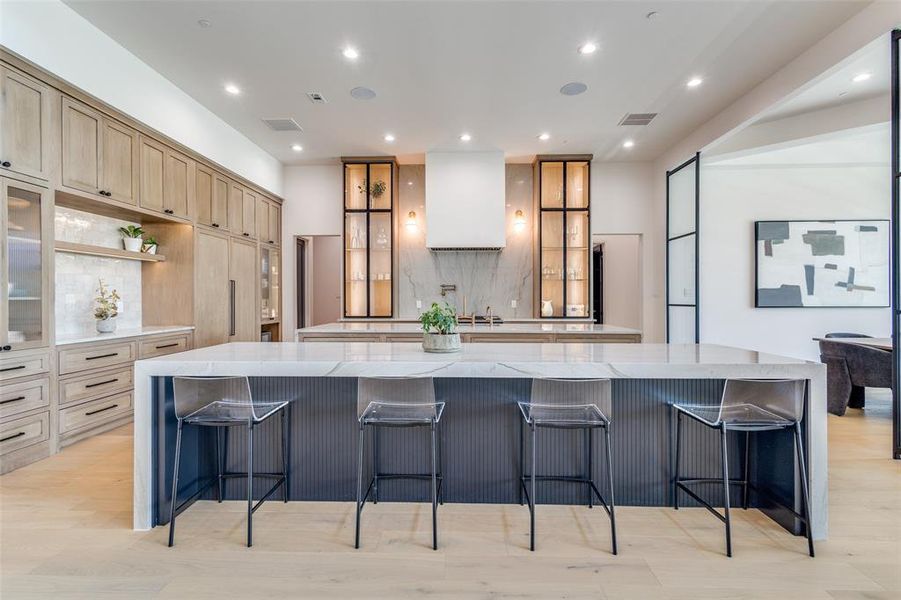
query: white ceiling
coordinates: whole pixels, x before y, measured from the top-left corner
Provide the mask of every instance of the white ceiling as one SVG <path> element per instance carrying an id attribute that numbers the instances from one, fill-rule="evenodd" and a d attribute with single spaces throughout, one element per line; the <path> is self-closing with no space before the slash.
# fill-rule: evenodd
<path id="1" fill-rule="evenodd" d="M 771 1 L 543 2 L 308 2 L 67 0 L 68 5 L 285 164 L 328 163 L 343 155 L 393 154 L 414 161 L 426 150 L 444 148 L 503 149 L 509 160 L 526 159 L 535 153 L 589 152 L 608 160 L 653 159 L 868 4 L 844 1 L 775 2 Z M 302 134 L 271 132 L 259 119 L 291 116 L 305 128 Z M 660 112 L 648 128 L 616 126 L 626 112 Z M 577 97 L 562 97 L 558 88 L 570 81 L 586 82 L 589 91 Z M 371 101 L 352 100 L 348 91 L 355 86 L 370 86 L 379 96 Z M 591 57 L 577 54 L 577 46 L 591 39 L 601 48 Z M 350 43 L 362 54 L 354 64 L 343 58 L 340 49 Z M 244 90 L 238 98 L 223 93 L 224 83 L 233 81 Z M 329 102 L 323 106 L 310 104 L 306 92 L 322 92 Z M 696 74 L 706 79 L 701 87 L 686 90 L 685 81 Z M 465 147 L 457 138 L 465 130 L 474 138 Z M 636 140 L 631 151 L 620 147 L 625 138 Z M 381 139 L 389 131 L 398 138 L 392 145 Z M 300 154 L 289 150 L 294 141 L 305 146 Z M 536 138 L 545 130 L 553 136 L 545 143 Z M 197 20 L 208 19 L 210 28 L 199 27 Z"/>

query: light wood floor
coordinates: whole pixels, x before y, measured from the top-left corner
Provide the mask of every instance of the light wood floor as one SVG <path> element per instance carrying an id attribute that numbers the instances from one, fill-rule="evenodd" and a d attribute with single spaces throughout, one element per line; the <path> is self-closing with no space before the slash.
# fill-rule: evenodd
<path id="1" fill-rule="evenodd" d="M 429 549 L 430 515 L 428 505 L 382 504 L 365 509 L 362 550 L 352 549 L 353 504 L 268 502 L 255 516 L 254 549 L 244 548 L 244 504 L 199 502 L 180 517 L 176 548 L 166 548 L 166 528 L 145 532 L 131 532 L 132 446 L 130 426 L 73 446 L 59 455 L 0 478 L 0 596 L 4 598 L 229 598 L 274 597 L 385 598 L 414 597 L 463 598 L 735 598 L 800 599 L 901 598 L 901 464 L 889 459 L 891 423 L 886 395 L 866 410 L 829 420 L 830 540 L 818 543 L 816 560 L 806 557 L 804 538 L 791 536 L 755 511 L 734 512 L 734 559 L 723 557 L 722 525 L 702 509 L 618 508 L 620 556 L 609 555 L 609 524 L 603 511 L 596 508 L 539 506 L 538 552 L 528 552 L 528 510 L 519 506 L 446 505 L 439 510 L 440 551 Z"/>

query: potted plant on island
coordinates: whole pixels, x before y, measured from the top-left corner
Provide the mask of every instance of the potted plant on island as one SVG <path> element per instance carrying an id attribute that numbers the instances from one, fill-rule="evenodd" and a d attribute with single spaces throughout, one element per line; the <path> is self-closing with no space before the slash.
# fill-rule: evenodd
<path id="1" fill-rule="evenodd" d="M 423 351 L 428 352 L 440 353 L 455 352 L 462 350 L 460 335 L 456 332 L 457 322 L 455 309 L 446 303 L 442 306 L 437 303 L 432 303 L 431 308 L 421 314 L 420 319 L 423 329 Z"/>
<path id="2" fill-rule="evenodd" d="M 101 278 L 99 282 L 98 295 L 95 299 L 96 304 L 94 314 L 96 321 L 96 328 L 99 333 L 111 333 L 115 331 L 116 327 L 116 318 L 118 314 L 118 304 L 120 297 L 115 289 L 108 289 Z"/>
<path id="3" fill-rule="evenodd" d="M 149 236 L 143 240 L 142 252 L 149 254 L 156 254 L 158 247 L 158 243 L 153 236 Z"/>
<path id="4" fill-rule="evenodd" d="M 123 237 L 123 242 L 125 250 L 136 252 L 140 252 L 144 243 L 142 237 L 144 233 L 140 226 L 128 225 L 128 226 L 118 228 Z"/>

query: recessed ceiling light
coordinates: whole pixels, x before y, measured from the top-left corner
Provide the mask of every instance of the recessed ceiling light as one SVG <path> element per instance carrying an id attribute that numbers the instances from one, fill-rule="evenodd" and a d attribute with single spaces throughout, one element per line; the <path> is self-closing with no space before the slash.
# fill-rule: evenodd
<path id="1" fill-rule="evenodd" d="M 564 85 L 560 88 L 560 93 L 567 96 L 574 96 L 582 93 L 587 90 L 587 85 L 583 83 L 579 82 L 571 82 Z"/>
<path id="2" fill-rule="evenodd" d="M 395 136 L 389 133 L 384 135 L 384 139 L 385 141 L 390 143 L 395 141 Z"/>
<path id="3" fill-rule="evenodd" d="M 355 60 L 359 57 L 359 53 L 354 47 L 348 46 L 343 49 L 342 53 L 345 58 L 349 60 Z"/>
<path id="4" fill-rule="evenodd" d="M 855 75 L 852 79 L 853 82 L 858 83 L 869 80 L 872 76 L 872 74 L 868 72 L 865 72 Z"/>
<path id="5" fill-rule="evenodd" d="M 545 132 L 538 135 L 538 139 L 542 141 L 546 141 L 550 139 L 550 134 Z"/>
<path id="6" fill-rule="evenodd" d="M 472 139 L 470 134 L 468 133 L 464 133 L 460 135 L 460 140 L 464 142 L 468 142 Z"/>
<path id="7" fill-rule="evenodd" d="M 592 42 L 586 42 L 578 48 L 578 53 L 585 55 L 593 54 L 597 49 L 597 45 Z"/>
<path id="8" fill-rule="evenodd" d="M 686 86 L 690 88 L 694 88 L 697 87 L 703 83 L 703 79 L 699 77 L 694 77 L 687 81 Z"/>
<path id="9" fill-rule="evenodd" d="M 358 100 L 368 100 L 372 99 L 376 97 L 376 92 L 370 88 L 362 87 L 354 87 L 350 92 L 352 97 Z"/>
<path id="10" fill-rule="evenodd" d="M 626 140 L 622 143 L 623 148 L 632 148 L 634 145 L 634 141 L 632 140 Z"/>
<path id="11" fill-rule="evenodd" d="M 304 148 L 299 144 L 295 144 L 297 143 L 291 145 L 291 150 L 295 152 L 301 152 Z"/>
<path id="12" fill-rule="evenodd" d="M 210 20 L 202 18 L 197 21 L 198 26 L 202 28 L 207 28 L 211 27 L 212 24 Z"/>
<path id="13" fill-rule="evenodd" d="M 226 92 L 232 95 L 237 95 L 241 94 L 241 89 L 236 85 L 232 83 L 227 83 L 224 88 Z"/>

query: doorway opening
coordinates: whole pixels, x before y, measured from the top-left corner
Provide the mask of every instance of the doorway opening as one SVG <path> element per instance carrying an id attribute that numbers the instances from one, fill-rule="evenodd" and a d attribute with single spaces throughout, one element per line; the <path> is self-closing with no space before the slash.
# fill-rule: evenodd
<path id="1" fill-rule="evenodd" d="M 640 330 L 642 326 L 642 242 L 640 234 L 594 234 L 592 238 L 593 261 L 592 317 L 595 323 L 613 325 Z"/>

